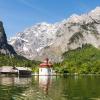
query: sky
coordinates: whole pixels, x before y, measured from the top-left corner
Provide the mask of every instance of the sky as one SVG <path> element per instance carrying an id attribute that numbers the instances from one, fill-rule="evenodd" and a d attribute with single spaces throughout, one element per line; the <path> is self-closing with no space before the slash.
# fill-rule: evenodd
<path id="1" fill-rule="evenodd" d="M 7 34 L 8 39 L 13 36 L 15 36 L 16 33 L 21 32 L 25 30 L 25 28 L 27 28 L 37 23 L 45 22 L 49 23 L 53 23 L 62 21 L 62 20 L 66 19 L 73 14 L 81 14 L 86 13 L 94 9 L 98 6 L 100 6 L 100 0 L 0 0 L 0 20 L 3 21 L 4 26 L 6 34 Z"/>

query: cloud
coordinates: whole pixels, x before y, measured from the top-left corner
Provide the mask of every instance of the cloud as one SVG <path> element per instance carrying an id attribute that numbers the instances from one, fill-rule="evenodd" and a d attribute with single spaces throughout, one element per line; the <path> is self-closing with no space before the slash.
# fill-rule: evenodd
<path id="1" fill-rule="evenodd" d="M 53 16 L 52 11 L 51 13 L 49 12 L 48 14 L 48 11 L 42 7 L 40 7 L 38 3 L 38 5 L 33 1 L 35 0 L 17 0 L 20 2 L 30 8 L 34 10 L 35 11 L 37 11 L 37 13 L 42 13 L 40 14 L 46 15 L 47 18 L 47 16 L 52 18 L 56 18 L 57 17 Z M 45 17 L 44 15 L 43 17 Z M 41 1 L 42 1 L 43 0 L 41 0 Z M 41 17 L 42 17 L 42 16 L 41 15 Z"/>
<path id="2" fill-rule="evenodd" d="M 45 10 L 42 8 L 37 7 L 40 5 L 38 5 L 33 1 L 35 0 L 17 0 L 28 7 L 37 11 L 38 12 L 47 13 L 46 10 Z"/>

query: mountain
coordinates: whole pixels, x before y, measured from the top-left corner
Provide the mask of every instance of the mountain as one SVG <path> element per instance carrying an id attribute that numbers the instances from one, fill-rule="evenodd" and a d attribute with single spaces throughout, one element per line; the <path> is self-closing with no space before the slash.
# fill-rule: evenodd
<path id="1" fill-rule="evenodd" d="M 0 54 L 6 54 L 11 55 L 15 55 L 16 53 L 13 48 L 12 46 L 7 43 L 7 39 L 3 25 L 3 24 L 0 20 Z"/>
<path id="2" fill-rule="evenodd" d="M 9 40 L 9 43 L 13 46 L 17 53 L 29 59 L 40 60 L 41 60 L 46 57 L 49 57 L 51 60 L 56 62 L 61 61 L 63 60 L 62 55 L 65 52 L 71 50 L 76 49 L 83 46 L 85 44 L 90 44 L 97 48 L 100 48 L 100 7 L 95 8 L 95 9 L 88 13 L 80 15 L 74 14 L 67 19 L 64 20 L 60 22 L 53 24 L 49 24 L 45 22 L 43 23 L 39 23 L 31 27 L 26 29 L 22 32 L 17 33 L 17 35 Z"/>

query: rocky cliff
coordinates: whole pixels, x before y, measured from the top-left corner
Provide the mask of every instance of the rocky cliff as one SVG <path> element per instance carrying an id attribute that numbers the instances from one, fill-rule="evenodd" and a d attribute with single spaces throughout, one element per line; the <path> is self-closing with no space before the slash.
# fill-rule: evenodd
<path id="1" fill-rule="evenodd" d="M 7 43 L 7 39 L 3 25 L 3 24 L 0 20 L 0 54 L 7 54 L 12 55 L 16 54 L 16 53 L 13 48 L 12 46 Z"/>
<path id="2" fill-rule="evenodd" d="M 11 38 L 9 41 L 9 42 L 15 49 L 18 54 L 20 54 L 25 57 L 29 59 L 41 60 L 42 59 L 46 57 L 48 57 L 52 59 L 50 60 L 57 61 L 61 61 L 62 59 L 62 54 L 67 51 L 70 50 L 75 49 L 79 47 L 82 47 L 82 45 L 87 44 L 91 44 L 97 48 L 100 48 L 100 7 L 97 7 L 97 8 L 86 14 L 79 15 L 75 14 L 74 14 L 67 19 L 64 20 L 58 23 L 52 24 L 44 23 L 40 23 L 33 26 L 29 28 L 28 28 L 22 32 L 17 33 L 16 37 Z"/>

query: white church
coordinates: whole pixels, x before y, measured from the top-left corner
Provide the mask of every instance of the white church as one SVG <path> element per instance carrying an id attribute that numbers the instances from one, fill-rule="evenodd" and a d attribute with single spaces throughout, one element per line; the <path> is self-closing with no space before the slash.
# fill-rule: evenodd
<path id="1" fill-rule="evenodd" d="M 47 58 L 46 58 L 43 63 L 40 64 L 39 71 L 39 75 L 45 75 L 43 76 L 48 75 L 52 75 L 52 63 L 48 61 L 50 60 Z"/>

